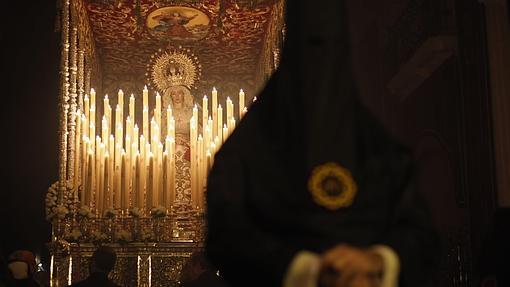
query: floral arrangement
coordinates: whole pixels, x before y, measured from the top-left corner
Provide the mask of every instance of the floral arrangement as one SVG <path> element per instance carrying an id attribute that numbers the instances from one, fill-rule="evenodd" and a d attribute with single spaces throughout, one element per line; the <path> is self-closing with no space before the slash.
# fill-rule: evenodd
<path id="1" fill-rule="evenodd" d="M 133 240 L 131 232 L 130 232 L 126 230 L 122 229 L 116 232 L 115 233 L 114 238 L 120 243 L 127 243 L 132 241 Z"/>
<path id="2" fill-rule="evenodd" d="M 149 241 L 151 240 L 153 236 L 152 237 L 152 232 L 148 229 L 142 229 L 141 234 L 140 232 L 140 237 L 141 241 L 145 241 L 143 242 Z"/>
<path id="3" fill-rule="evenodd" d="M 64 237 L 65 238 L 69 241 L 72 242 L 76 242 L 80 240 L 83 236 L 83 235 L 80 230 L 79 230 L 75 228 L 70 232 L 66 233 Z"/>
<path id="4" fill-rule="evenodd" d="M 99 231 L 93 231 L 91 235 L 91 240 L 94 244 L 99 245 L 102 243 L 106 242 L 108 240 L 108 236 L 106 234 Z"/>
<path id="5" fill-rule="evenodd" d="M 137 208 L 136 207 L 129 210 L 129 215 L 134 218 L 140 218 L 141 216 L 141 211 Z"/>
<path id="6" fill-rule="evenodd" d="M 91 211 L 89 207 L 85 206 L 82 206 L 79 210 L 77 215 L 79 219 L 91 219 L 95 216 L 94 215 Z"/>
<path id="7" fill-rule="evenodd" d="M 166 211 L 167 211 L 165 207 L 161 206 L 157 206 L 157 207 L 152 208 L 151 212 L 151 216 L 154 218 L 161 218 L 166 216 Z"/>
<path id="8" fill-rule="evenodd" d="M 104 216 L 107 218 L 112 219 L 116 217 L 117 215 L 117 210 L 110 208 L 109 208 L 104 211 Z"/>
<path id="9" fill-rule="evenodd" d="M 67 181 L 66 188 L 65 196 L 63 202 L 59 203 L 58 200 L 58 190 L 59 182 L 57 181 L 52 184 L 48 189 L 45 200 L 46 206 L 46 219 L 50 221 L 56 218 L 63 219 L 71 215 L 70 212 L 74 203 L 72 196 L 66 196 L 70 194 L 74 194 L 74 189 L 73 185 L 71 181 Z"/>

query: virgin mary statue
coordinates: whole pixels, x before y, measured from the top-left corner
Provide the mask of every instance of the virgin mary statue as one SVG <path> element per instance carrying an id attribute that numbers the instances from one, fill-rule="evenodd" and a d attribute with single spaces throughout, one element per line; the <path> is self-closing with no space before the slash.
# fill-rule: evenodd
<path id="1" fill-rule="evenodd" d="M 190 151 L 190 127 L 189 123 L 193 112 L 193 97 L 189 89 L 184 86 L 171 86 L 165 90 L 162 98 L 163 106 L 166 107 L 170 106 L 172 111 L 175 122 L 175 153 L 176 175 L 175 191 L 176 201 L 175 207 L 179 210 L 179 206 L 183 207 L 191 202 L 191 177 L 190 170 L 191 166 Z M 166 130 L 166 121 L 162 121 L 162 130 Z"/>

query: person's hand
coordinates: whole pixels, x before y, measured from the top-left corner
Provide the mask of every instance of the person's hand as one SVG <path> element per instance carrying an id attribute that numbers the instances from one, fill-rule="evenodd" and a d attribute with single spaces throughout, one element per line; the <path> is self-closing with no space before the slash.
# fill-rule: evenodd
<path id="1" fill-rule="evenodd" d="M 358 248 L 343 244 L 341 244 L 325 252 L 322 257 L 322 264 L 319 282 L 321 286 L 342 287 L 373 287 L 377 286 L 382 272 L 383 264 L 382 258 L 377 254 L 368 250 Z"/>

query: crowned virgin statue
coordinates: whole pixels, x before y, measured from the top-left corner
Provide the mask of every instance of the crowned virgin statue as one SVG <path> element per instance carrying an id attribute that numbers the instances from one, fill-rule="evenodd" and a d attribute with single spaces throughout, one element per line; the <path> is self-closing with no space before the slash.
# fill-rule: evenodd
<path id="1" fill-rule="evenodd" d="M 189 122 L 193 112 L 193 97 L 191 94 L 190 90 L 183 86 L 171 86 L 165 90 L 162 98 L 162 102 L 165 107 L 170 106 L 172 109 L 173 116 L 175 121 L 175 153 L 176 175 L 175 192 L 177 205 L 182 205 L 191 202 L 191 182 L 190 169 L 191 165 L 190 152 L 190 126 Z M 162 121 L 162 125 L 165 125 L 166 121 Z M 163 126 L 162 131 L 167 129 Z"/>
<path id="2" fill-rule="evenodd" d="M 192 86 L 197 79 L 199 74 L 199 65 L 192 60 L 192 57 L 181 51 L 175 51 L 170 53 L 166 52 L 158 58 L 154 64 L 152 71 L 152 80 L 158 89 L 163 94 L 162 99 L 162 104 L 164 108 L 171 107 L 175 125 L 175 165 L 176 169 L 175 180 L 175 194 L 174 211 L 180 213 L 191 210 L 189 208 L 191 201 L 191 179 L 190 124 L 190 120 L 193 114 L 194 98 L 190 90 Z M 166 132 L 166 113 L 161 122 L 161 130 Z"/>

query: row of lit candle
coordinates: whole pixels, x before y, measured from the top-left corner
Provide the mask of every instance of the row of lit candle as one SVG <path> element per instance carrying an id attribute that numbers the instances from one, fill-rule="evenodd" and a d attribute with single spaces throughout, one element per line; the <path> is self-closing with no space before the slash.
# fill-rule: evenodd
<path id="1" fill-rule="evenodd" d="M 156 93 L 152 119 L 149 124 L 148 90 L 145 86 L 143 93 L 143 110 L 141 135 L 135 117 L 135 99 L 133 95 L 129 98 L 128 116 L 124 117 L 124 93 L 119 89 L 114 121 L 108 95 L 104 99 L 100 133 L 96 135 L 96 92 L 92 89 L 89 97 L 85 96 L 83 103 L 84 112 L 78 111 L 76 115 L 76 127 L 75 170 L 80 172 L 75 172 L 75 185 L 81 186 L 80 199 L 82 205 L 92 207 L 98 215 L 102 215 L 106 209 L 118 209 L 127 210 L 135 207 L 148 213 L 151 208 L 161 206 L 170 209 L 175 202 L 176 166 L 175 120 L 170 105 L 166 110 L 166 133 L 164 141 L 161 130 L 162 120 L 161 96 Z M 234 106 L 229 97 L 226 101 L 226 115 L 224 124 L 223 110 L 218 101 L 217 91 L 213 88 L 210 114 L 208 96 L 203 96 L 202 113 L 199 117 L 198 106 L 194 106 L 190 124 L 189 144 L 190 154 L 191 206 L 200 210 L 204 208 L 204 194 L 208 172 L 213 163 L 214 155 L 221 145 L 235 128 Z M 241 90 L 239 94 L 239 119 L 246 113 L 245 93 Z M 201 130 L 199 126 L 199 118 L 201 121 Z"/>

